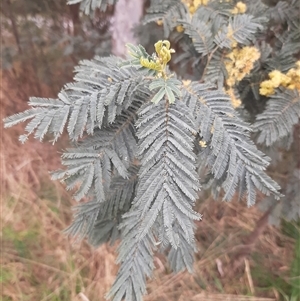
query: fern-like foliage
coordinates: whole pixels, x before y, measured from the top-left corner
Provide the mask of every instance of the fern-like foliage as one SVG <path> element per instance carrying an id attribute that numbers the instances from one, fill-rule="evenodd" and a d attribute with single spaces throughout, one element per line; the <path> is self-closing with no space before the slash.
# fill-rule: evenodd
<path id="1" fill-rule="evenodd" d="M 253 40 L 254 36 L 258 29 L 262 29 L 262 25 L 256 22 L 252 16 L 248 15 L 236 15 L 229 19 L 228 24 L 222 26 L 219 31 L 214 38 L 214 42 L 221 48 L 231 48 L 232 41 L 236 41 L 240 44 L 246 45 Z"/>
<path id="2" fill-rule="evenodd" d="M 262 114 L 257 115 L 256 120 L 253 126 L 254 131 L 259 132 L 257 140 L 258 143 L 265 144 L 266 146 L 270 146 L 276 142 L 292 133 L 293 126 L 299 122 L 300 114 L 300 94 L 296 89 L 292 90 L 285 89 L 275 94 L 268 102 L 265 110 Z"/>
<path id="3" fill-rule="evenodd" d="M 80 10 L 84 12 L 86 15 L 90 15 L 92 13 L 97 9 L 99 9 L 102 11 L 106 11 L 108 5 L 113 5 L 118 1 L 116 0 L 68 0 L 67 3 L 68 4 L 70 5 L 80 3 Z"/>
<path id="4" fill-rule="evenodd" d="M 133 165 L 128 169 L 129 177 L 125 179 L 119 176 L 113 178 L 110 187 L 110 193 L 107 201 L 105 205 L 101 210 L 96 221 L 95 226 L 89 238 L 90 243 L 96 246 L 102 243 L 109 241 L 113 243 L 121 237 L 121 232 L 119 226 L 123 220 L 123 214 L 129 211 L 135 195 L 135 191 L 138 178 L 138 166 Z"/>
<path id="5" fill-rule="evenodd" d="M 145 17 L 145 23 L 161 20 L 163 23 L 165 35 L 169 36 L 171 31 L 178 25 L 183 26 L 184 34 L 190 37 L 196 51 L 206 59 L 206 65 L 202 71 L 202 79 L 206 81 L 217 83 L 221 87 L 226 79 L 225 56 L 232 47 L 233 43 L 240 45 L 248 45 L 254 42 L 255 38 L 259 31 L 263 30 L 263 25 L 268 18 L 255 16 L 250 13 L 237 14 L 233 14 L 234 3 L 223 1 L 214 0 L 208 1 L 207 5 L 199 5 L 195 12 L 191 18 L 187 8 L 183 2 L 178 0 L 158 1 L 152 0 L 149 8 Z"/>
<path id="6" fill-rule="evenodd" d="M 180 96 L 181 92 L 179 86 L 182 83 L 176 79 L 172 78 L 165 80 L 161 78 L 159 78 L 154 80 L 150 83 L 149 88 L 152 91 L 158 88 L 160 89 L 157 92 L 153 97 L 151 101 L 156 104 L 162 99 L 166 96 L 168 100 L 171 104 L 175 102 L 175 95 Z"/>
<path id="7" fill-rule="evenodd" d="M 112 244 L 122 235 L 118 228 L 122 220 L 122 215 L 130 210 L 132 201 L 133 201 L 137 179 L 138 167 L 133 165 L 128 168 L 128 176 L 127 178 L 117 175 L 112 178 L 110 182 L 109 189 L 106 189 L 106 198 L 101 200 L 95 195 L 93 200 L 79 205 L 73 208 L 76 212 L 74 215 L 74 220 L 70 226 L 64 232 L 74 237 L 78 241 L 86 237 L 91 244 L 95 246 L 99 246 L 103 243 L 108 242 Z"/>
<path id="8" fill-rule="evenodd" d="M 272 21 L 273 22 L 277 24 L 279 23 L 288 22 L 289 25 L 294 22 L 295 16 L 297 19 L 298 15 L 298 12 L 294 10 L 299 7 L 299 3 L 297 0 L 293 0 L 289 2 L 289 3 L 285 1 L 279 1 L 273 6 L 268 7 L 266 13 Z"/>
<path id="9" fill-rule="evenodd" d="M 229 2 L 224 2 L 220 3 L 220 1 L 208 1 L 207 5 L 200 5 L 197 9 L 193 16 L 192 21 L 196 23 L 197 23 L 197 20 L 203 22 L 209 26 L 212 36 L 214 36 L 219 32 L 222 27 L 228 23 L 228 20 L 231 15 L 230 10 L 234 7 L 233 3 Z"/>
<path id="10" fill-rule="evenodd" d="M 165 36 L 168 37 L 173 29 L 178 23 L 179 20 L 185 18 L 188 11 L 186 6 L 179 0 L 167 0 L 163 1 L 157 0 L 152 0 L 150 6 L 147 10 L 147 14 L 143 20 L 143 24 L 146 24 L 150 22 L 157 21 L 163 21 L 163 25 L 164 31 Z"/>
<path id="11" fill-rule="evenodd" d="M 211 91 L 207 90 L 210 86 L 193 83 L 186 89 L 187 97 L 187 104 L 194 110 L 197 123 L 197 129 L 202 141 L 210 147 L 204 147 L 199 156 L 199 161 L 206 167 L 208 166 L 212 178 L 219 188 L 223 188 L 225 192 L 223 200 L 231 200 L 238 187 L 241 195 L 247 194 L 247 202 L 248 206 L 252 206 L 255 202 L 257 189 L 268 195 L 272 194 L 278 199 L 280 196 L 278 184 L 271 179 L 265 172 L 266 167 L 269 165 L 270 159 L 257 149 L 255 145 L 250 139 L 250 125 L 244 122 L 238 117 L 237 113 L 230 104 L 228 96 L 218 91 Z"/>
<path id="12" fill-rule="evenodd" d="M 135 161 L 137 140 L 134 125 L 137 116 L 137 112 L 142 102 L 139 96 L 144 100 L 149 98 L 148 90 L 145 89 L 135 96 L 135 100 L 129 109 L 118 116 L 113 125 L 105 128 L 96 130 L 93 136 L 89 136 L 79 144 L 76 148 L 70 149 L 62 155 L 62 162 L 68 169 L 62 170 L 52 173 L 52 179 L 59 179 L 65 182 L 68 190 L 76 187 L 75 199 L 79 200 L 87 196 L 94 200 L 75 208 L 77 211 L 73 224 L 67 229 L 67 233 L 80 239 L 87 236 L 94 245 L 98 245 L 110 237 L 109 233 L 114 239 L 117 232 L 118 221 L 120 221 L 121 215 L 128 209 L 132 199 L 131 195 L 134 191 L 131 186 L 130 181 L 137 174 L 134 174 L 135 169 L 130 166 Z M 122 182 L 124 187 L 121 189 Z M 100 229 L 103 225 L 103 231 Z"/>
<path id="13" fill-rule="evenodd" d="M 217 49 L 216 51 L 210 54 L 209 61 L 207 62 L 205 67 L 202 73 L 202 77 L 205 81 L 209 82 L 216 83 L 217 87 L 222 87 L 224 86 L 224 82 L 227 76 L 227 71 L 225 67 L 225 63 L 227 59 L 226 56 L 226 52 L 220 49 Z"/>
<path id="14" fill-rule="evenodd" d="M 207 55 L 213 50 L 214 46 L 213 36 L 211 30 L 211 28 L 203 21 L 199 21 L 199 19 L 195 17 L 194 16 L 190 22 L 183 20 L 181 22 L 185 30 L 185 34 L 186 34 L 192 39 L 195 49 L 197 52 L 202 54 L 203 55 Z"/>
<path id="15" fill-rule="evenodd" d="M 138 153 L 141 158 L 141 166 L 136 195 L 130 212 L 124 215 L 125 219 L 123 225 L 124 236 L 120 248 L 118 260 L 121 264 L 117 278 L 108 296 L 114 296 L 114 300 L 137 300 L 141 299 L 132 297 L 133 292 L 138 297 L 145 293 L 146 283 L 146 277 L 151 276 L 153 265 L 152 252 L 156 242 L 160 243 L 164 237 L 174 250 L 178 250 L 177 255 L 185 254 L 182 258 L 181 265 L 191 267 L 191 258 L 185 259 L 187 255 L 184 251 L 189 248 L 186 244 L 194 245 L 194 231 L 193 220 L 200 220 L 202 216 L 194 212 L 192 208 L 197 198 L 197 190 L 199 190 L 199 183 L 195 165 L 196 159 L 193 149 L 194 133 L 196 135 L 194 119 L 185 104 L 178 101 L 171 105 L 166 99 L 157 105 L 148 104 L 141 108 L 139 115 L 140 117 L 136 124 L 138 130 L 137 134 L 139 139 Z M 169 257 L 176 257 L 175 251 Z M 174 268 L 181 269 L 180 263 Z"/>
<path id="16" fill-rule="evenodd" d="M 58 171 L 52 174 L 52 178 L 62 180 L 67 183 L 67 189 L 71 189 L 81 182 L 74 199 L 79 200 L 88 194 L 91 188 L 95 190 L 97 202 L 103 202 L 105 199 L 104 191 L 108 192 L 111 180 L 111 175 L 114 168 L 122 177 L 127 178 L 127 168 L 133 160 L 135 155 L 136 141 L 134 134 L 133 123 L 135 118 L 134 111 L 130 114 L 124 114 L 120 116 L 115 124 L 109 128 L 97 130 L 94 135 L 86 139 L 75 148 L 69 150 L 62 155 L 62 163 L 67 166 L 67 170 Z"/>
<path id="17" fill-rule="evenodd" d="M 293 0 L 289 3 L 285 1 L 278 1 L 275 6 L 268 6 L 260 0 L 254 2 L 250 0 L 246 0 L 247 8 L 247 13 L 254 16 L 256 19 L 261 20 L 259 17 L 263 16 L 269 23 L 261 22 L 264 27 L 263 34 L 259 36 L 263 43 L 257 43 L 256 47 L 260 48 L 261 56 L 263 63 L 263 70 L 259 70 L 260 72 L 264 70 L 270 71 L 274 70 L 287 71 L 294 66 L 296 60 L 296 56 L 299 52 L 300 34 L 299 35 L 300 23 L 298 16 L 300 5 L 299 1 Z M 272 42 L 272 46 L 266 43 L 266 35 L 270 36 L 270 35 L 274 36 L 274 41 Z M 287 27 L 287 31 L 277 29 Z"/>
<path id="18" fill-rule="evenodd" d="M 297 60 L 296 58 L 299 53 L 300 33 L 300 22 L 299 18 L 295 16 L 295 12 L 299 11 L 300 6 L 298 1 L 296 6 L 296 4 L 292 7 L 284 5 L 284 6 L 279 8 L 279 11 L 282 11 L 282 15 L 286 16 L 287 20 L 282 26 L 287 26 L 285 23 L 288 23 L 289 31 L 284 32 L 281 36 L 276 33 L 278 39 L 274 45 L 273 54 L 274 55 L 270 55 L 266 61 L 266 69 L 269 71 L 276 70 L 280 70 L 285 72 L 292 68 Z M 275 6 L 280 6 L 287 3 L 281 1 Z M 271 19 L 274 22 L 276 22 L 276 16 L 275 19 Z M 270 14 L 270 18 L 272 18 L 272 13 Z"/>
<path id="19" fill-rule="evenodd" d="M 26 111 L 9 117 L 4 120 L 5 127 L 9 127 L 32 118 L 25 129 L 29 133 L 20 137 L 21 141 L 25 141 L 29 135 L 35 132 L 35 138 L 42 140 L 47 133 L 54 134 L 54 142 L 60 137 L 66 124 L 70 139 L 77 140 L 83 136 L 84 132 L 92 135 L 96 127 L 100 128 L 104 125 L 110 124 L 115 121 L 116 116 L 121 114 L 122 110 L 128 108 L 134 98 L 134 94 L 142 80 L 143 70 L 137 71 L 134 67 L 123 68 L 118 66 L 123 62 L 115 57 L 108 58 L 98 58 L 82 61 L 80 65 L 76 68 L 77 73 L 74 78 L 76 82 L 68 84 L 63 89 L 58 95 L 58 99 L 37 98 L 32 97 L 29 103 L 33 108 Z"/>
<path id="20" fill-rule="evenodd" d="M 158 41 L 155 45 L 155 54 L 149 55 L 143 46 L 127 45 L 132 58 L 125 60 L 114 57 L 85 60 L 76 68 L 75 82 L 65 86 L 56 99 L 30 98 L 31 109 L 4 119 L 6 127 L 31 119 L 26 128 L 28 135 L 32 133 L 41 140 L 48 134 L 54 134 L 54 142 L 60 137 L 65 127 L 73 146 L 63 153 L 62 162 L 66 168 L 53 173 L 52 177 L 65 183 L 68 190 L 76 188 L 75 199 L 85 201 L 75 208 L 74 220 L 66 232 L 79 240 L 85 237 L 95 246 L 108 241 L 113 242 L 121 238 L 118 260 L 120 267 L 116 280 L 107 296 L 115 301 L 126 300 L 141 301 L 146 291 L 146 279 L 151 277 L 154 266 L 153 255 L 156 250 L 166 253 L 171 267 L 176 272 L 186 269 L 192 271 L 194 254 L 197 250 L 195 239 L 195 222 L 202 219 L 202 215 L 194 211 L 202 178 L 201 167 L 205 169 L 213 191 L 223 191 L 223 199 L 230 202 L 237 190 L 242 198 L 246 194 L 248 207 L 255 203 L 257 190 L 276 198 L 280 198 L 279 187 L 264 171 L 271 160 L 256 148 L 250 137 L 251 126 L 242 120 L 231 104 L 229 96 L 220 89 L 216 89 L 216 82 L 222 87 L 226 74 L 224 68 L 226 48 L 229 42 L 226 35 L 222 36 L 222 29 L 230 24 L 235 40 L 245 43 L 252 39 L 257 26 L 252 17 L 242 15 L 232 17 L 229 10 L 222 16 L 214 6 L 209 7 L 209 22 L 202 23 L 196 19 L 189 20 L 184 13 L 188 7 L 175 0 L 169 0 L 162 3 L 155 2 L 158 10 L 166 18 L 173 14 L 182 23 L 188 34 L 194 41 L 196 50 L 205 53 L 206 66 L 204 72 L 214 80 L 201 85 L 198 80 L 190 83 L 178 79 L 175 74 L 171 74 L 167 66 L 173 52 L 169 41 Z M 221 25 L 219 32 L 212 24 L 212 18 L 216 18 Z M 208 64 L 215 61 L 219 68 L 215 70 Z M 239 26 L 244 26 L 245 33 L 238 32 Z"/>

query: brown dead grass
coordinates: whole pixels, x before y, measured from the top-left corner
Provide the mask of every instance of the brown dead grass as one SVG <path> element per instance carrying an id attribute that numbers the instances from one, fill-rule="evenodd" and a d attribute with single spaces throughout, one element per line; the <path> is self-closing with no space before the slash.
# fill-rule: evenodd
<path id="1" fill-rule="evenodd" d="M 103 301 L 105 293 L 113 281 L 117 268 L 115 264 L 115 247 L 104 245 L 95 251 L 85 242 L 73 248 L 66 236 L 61 232 L 71 221 L 71 206 L 75 203 L 59 182 L 51 182 L 48 172 L 59 167 L 59 150 L 65 145 L 64 141 L 55 146 L 31 140 L 22 146 L 17 140 L 17 136 L 22 133 L 22 125 L 12 129 L 2 130 L 1 159 L 1 233 L 2 251 L 1 255 L 2 275 L 2 296 L 4 301 L 30 300 L 35 301 L 73 300 L 78 301 Z M 266 231 L 259 237 L 254 251 L 256 255 L 251 257 L 232 279 L 225 276 L 230 267 L 230 260 L 245 238 L 255 227 L 257 221 L 262 214 L 254 207 L 248 210 L 244 203 L 231 202 L 233 203 L 216 202 L 208 198 L 199 205 L 199 212 L 203 213 L 205 219 L 198 223 L 197 239 L 199 251 L 196 257 L 195 272 L 191 275 L 185 272 L 174 275 L 168 271 L 164 257 L 157 255 L 155 261 L 157 268 L 148 286 L 148 294 L 144 301 L 180 300 L 242 300 L 262 301 L 275 300 L 279 295 L 272 289 L 265 291 L 256 288 L 260 285 L 252 274 L 253 269 L 262 264 L 264 269 L 271 271 L 275 275 L 284 274 L 288 269 L 292 256 L 294 242 L 280 233 L 277 229 L 268 226 Z M 10 94 L 10 101 L 2 93 L 1 104 L 1 119 L 5 116 L 24 109 L 25 105 L 12 105 L 11 100 L 17 99 L 10 88 L 6 87 Z"/>
<path id="2" fill-rule="evenodd" d="M 82 300 L 84 294 L 93 300 L 104 300 L 103 296 L 111 284 L 116 271 L 114 249 L 106 245 L 94 251 L 85 241 L 81 246 L 73 247 L 68 239 L 62 232 L 71 221 L 71 212 L 70 207 L 75 203 L 59 182 L 51 182 L 48 171 L 57 169 L 60 165 L 60 161 L 58 151 L 67 144 L 63 141 L 57 147 L 47 143 L 42 144 L 32 139 L 22 146 L 17 137 L 24 131 L 22 125 L 4 131 L 1 124 L 1 234 L 1 264 L 4 277 L 2 294 L 3 300 L 30 300 L 34 301 L 59 300 Z M 27 105 L 16 102 L 15 106 L 10 102 L 18 98 L 7 85 L 6 90 L 11 91 L 10 100 L 2 92 L 1 99 L 1 119 L 5 116 L 25 109 Z"/>
<path id="3" fill-rule="evenodd" d="M 145 300 L 178 300 L 182 301 L 187 300 L 258 300 L 264 297 L 269 299 L 261 299 L 262 300 L 276 300 L 277 294 L 272 289 L 265 291 L 255 288 L 259 286 L 259 282 L 251 276 L 251 268 L 257 268 L 258 262 L 263 262 L 261 268 L 269 271 L 275 275 L 282 275 L 289 269 L 288 267 L 292 259 L 294 243 L 292 239 L 288 238 L 275 228 L 268 226 L 266 231 L 259 237 L 254 252 L 259 260 L 251 258 L 245 261 L 245 265 L 241 267 L 233 277 L 227 277 L 227 272 L 231 270 L 230 260 L 238 249 L 242 246 L 246 235 L 254 229 L 259 218 L 262 214 L 254 207 L 249 209 L 243 204 L 235 202 L 230 203 L 218 202 L 208 199 L 200 205 L 199 211 L 204 214 L 204 220 L 198 223 L 197 237 L 199 250 L 195 262 L 194 274 L 183 273 L 175 275 L 165 275 L 161 272 L 156 272 L 157 278 L 149 284 L 150 293 Z"/>

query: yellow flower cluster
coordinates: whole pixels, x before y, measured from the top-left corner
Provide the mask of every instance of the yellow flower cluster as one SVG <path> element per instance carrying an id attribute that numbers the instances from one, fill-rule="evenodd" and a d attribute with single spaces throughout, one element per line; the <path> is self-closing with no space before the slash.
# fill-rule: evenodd
<path id="1" fill-rule="evenodd" d="M 232 14 L 241 14 L 246 12 L 247 8 L 246 4 L 240 1 L 236 4 L 236 5 L 231 11 Z"/>
<path id="2" fill-rule="evenodd" d="M 300 61 L 297 61 L 296 66 L 296 68 L 293 68 L 288 71 L 286 75 L 291 79 L 291 80 L 287 88 L 292 89 L 296 89 L 300 91 Z"/>
<path id="3" fill-rule="evenodd" d="M 240 81 L 250 72 L 254 65 L 254 62 L 259 59 L 260 53 L 258 49 L 254 47 L 246 46 L 240 49 L 235 47 L 230 53 L 225 56 L 231 60 L 225 62 L 225 66 L 228 74 L 228 78 L 226 82 L 229 87 L 233 87 L 236 82 Z"/>
<path id="4" fill-rule="evenodd" d="M 200 5 L 208 5 L 206 4 L 210 1 L 208 0 L 182 0 L 182 2 L 186 4 L 188 8 L 191 15 L 193 15 L 197 9 Z"/>
<path id="5" fill-rule="evenodd" d="M 261 95 L 269 96 L 275 93 L 275 88 L 277 88 L 280 86 L 286 87 L 288 89 L 296 89 L 300 91 L 300 62 L 299 60 L 296 64 L 296 68 L 291 69 L 285 74 L 277 70 L 275 70 L 269 73 L 269 80 L 263 81 L 260 85 L 260 89 L 259 91 Z"/>
<path id="6" fill-rule="evenodd" d="M 154 45 L 157 56 L 155 62 L 154 60 L 150 60 L 146 58 L 141 57 L 140 62 L 141 65 L 147 68 L 155 70 L 160 72 L 159 76 L 166 76 L 165 72 L 165 68 L 167 64 L 171 59 L 171 53 L 175 53 L 174 49 L 170 48 L 170 42 L 167 40 L 163 40 L 165 41 L 160 40 Z"/>
<path id="7" fill-rule="evenodd" d="M 240 49 L 236 47 L 232 49 L 232 51 L 225 56 L 231 60 L 225 61 L 225 65 L 228 75 L 226 82 L 228 88 L 225 92 L 230 96 L 233 107 L 236 108 L 240 106 L 242 102 L 236 96 L 234 92 L 233 86 L 238 82 L 242 80 L 252 69 L 256 60 L 260 58 L 260 53 L 258 49 L 254 47 L 246 46 Z"/>

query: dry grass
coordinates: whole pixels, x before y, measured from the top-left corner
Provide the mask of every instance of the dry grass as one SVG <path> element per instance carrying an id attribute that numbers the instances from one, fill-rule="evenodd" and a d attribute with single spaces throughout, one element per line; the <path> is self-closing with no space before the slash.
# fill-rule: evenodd
<path id="1" fill-rule="evenodd" d="M 34 301 L 61 300 L 84 300 L 84 295 L 88 295 L 91 300 L 99 300 L 99 296 L 103 296 L 111 284 L 117 268 L 114 263 L 115 259 L 113 247 L 103 246 L 95 251 L 85 242 L 80 246 L 72 247 L 69 240 L 62 232 L 71 221 L 71 212 L 70 207 L 75 203 L 65 191 L 60 183 L 51 181 L 48 171 L 57 169 L 60 164 L 58 151 L 63 147 L 64 141 L 56 146 L 46 143 L 42 144 L 32 139 L 22 146 L 18 141 L 18 137 L 23 131 L 22 125 L 2 131 L 1 156 L 1 238 L 2 294 L 3 300 L 30 300 Z M 2 92 L 1 99 L 1 119 L 5 116 L 24 109 L 27 105 L 17 102 L 14 107 L 10 101 L 17 98 L 12 92 L 9 100 Z M 13 91 L 7 86 L 6 90 Z"/>
<path id="2" fill-rule="evenodd" d="M 252 256 L 238 272 L 232 277 L 227 277 L 227 272 L 231 270 L 230 260 L 242 244 L 246 234 L 253 230 L 261 214 L 256 208 L 249 209 L 243 204 L 234 202 L 230 203 L 215 202 L 208 199 L 200 205 L 199 211 L 204 214 L 204 219 L 199 224 L 197 235 L 199 252 L 196 260 L 194 274 L 183 273 L 175 275 L 165 274 L 161 271 L 156 273 L 156 279 L 148 284 L 150 293 L 145 300 L 177 300 L 181 301 L 188 300 L 258 300 L 276 300 L 278 294 L 271 288 L 265 291 L 256 276 L 256 272 L 267 271 L 275 276 L 284 276 L 292 259 L 294 243 L 292 239 L 285 237 L 281 232 L 270 226 L 258 240 Z M 255 278 L 251 274 L 253 268 L 255 272 Z"/>
<path id="3" fill-rule="evenodd" d="M 61 232 L 71 221 L 71 205 L 75 204 L 59 182 L 50 182 L 48 170 L 55 170 L 59 165 L 59 157 L 58 150 L 64 145 L 52 146 L 31 140 L 26 144 L 21 146 L 17 139 L 18 134 L 22 133 L 22 126 L 2 131 L 1 168 L 2 193 L 1 198 L 1 232 L 2 252 L 1 257 L 2 273 L 1 277 L 2 287 L 2 301 L 28 300 L 33 301 L 80 301 L 103 301 L 105 293 L 113 281 L 117 268 L 115 264 L 115 248 L 105 245 L 95 251 L 85 242 L 76 247 L 72 247 L 68 239 Z M 180 300 L 228 300 L 269 301 L 278 299 L 278 293 L 271 287 L 265 290 L 261 288 L 260 278 L 256 275 L 265 270 L 274 276 L 285 275 L 291 262 L 294 243 L 292 239 L 286 237 L 277 229 L 270 227 L 259 237 L 252 258 L 245 260 L 245 266 L 238 271 L 234 277 L 226 277 L 230 267 L 230 260 L 241 245 L 245 236 L 253 230 L 261 214 L 256 208 L 247 209 L 245 204 L 216 202 L 208 198 L 199 205 L 199 212 L 204 213 L 204 219 L 199 224 L 197 235 L 199 251 L 196 257 L 195 272 L 191 275 L 185 272 L 174 275 L 166 268 L 165 259 L 158 254 L 155 260 L 157 267 L 153 280 L 149 282 L 149 294 L 145 297 L 145 301 Z M 15 108 L 2 94 L 1 105 L 1 118 L 25 107 Z M 10 95 L 12 100 L 16 95 Z"/>

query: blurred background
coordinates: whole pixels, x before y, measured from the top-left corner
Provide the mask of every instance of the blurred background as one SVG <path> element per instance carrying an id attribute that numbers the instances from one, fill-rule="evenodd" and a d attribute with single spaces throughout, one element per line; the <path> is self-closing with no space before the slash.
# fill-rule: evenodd
<path id="1" fill-rule="evenodd" d="M 103 301 L 105 293 L 113 282 L 117 269 L 115 262 L 116 246 L 104 245 L 95 250 L 85 242 L 74 246 L 62 232 L 70 223 L 72 218 L 71 207 L 75 202 L 61 184 L 50 180 L 49 172 L 60 168 L 60 150 L 68 146 L 67 135 L 54 145 L 48 142 L 40 143 L 32 138 L 23 146 L 18 140 L 18 136 L 23 133 L 23 125 L 4 130 L 1 124 L 1 296 L 2 301 L 28 300 L 33 301 L 61 301 L 78 300 Z M 250 300 L 257 301 L 278 300 L 295 301 L 300 300 L 300 221 L 289 222 L 282 219 L 275 226 L 270 224 L 270 209 L 261 213 L 259 205 L 248 209 L 245 203 L 214 201 L 207 191 L 196 207 L 205 217 L 197 226 L 198 251 L 193 275 L 186 273 L 172 274 L 166 264 L 164 257 L 158 254 L 155 258 L 156 269 L 152 280 L 148 282 L 148 293 L 144 301 L 182 300 Z M 30 96 L 55 98 L 62 86 L 72 80 L 74 67 L 83 59 L 90 59 L 95 55 L 106 56 L 112 53 L 123 56 L 116 33 L 121 24 L 116 7 L 109 6 L 105 13 L 96 11 L 93 17 L 87 17 L 80 12 L 78 5 L 67 6 L 65 0 L 2 0 L 1 9 L 1 118 L 25 110 Z M 127 31 L 123 33 L 126 41 L 141 43 L 152 53 L 154 41 L 164 38 L 161 26 L 154 23 L 143 26 L 134 28 L 135 35 Z M 273 169 L 269 171 L 281 182 L 288 181 L 283 167 Z M 286 156 L 292 161 L 299 155 L 299 138 Z M 141 9 L 137 11 L 137 21 L 144 13 L 148 1 L 135 0 Z M 295 136 L 299 137 L 299 127 Z"/>

